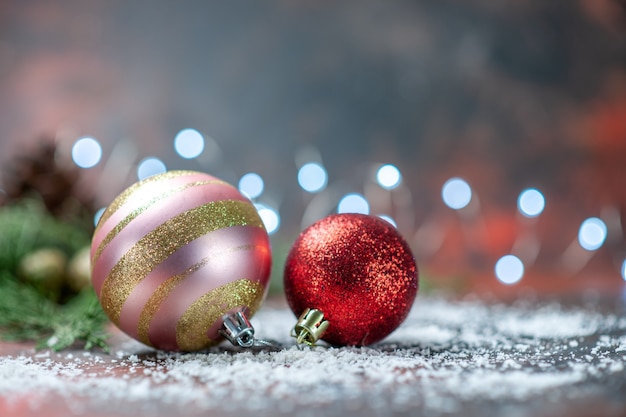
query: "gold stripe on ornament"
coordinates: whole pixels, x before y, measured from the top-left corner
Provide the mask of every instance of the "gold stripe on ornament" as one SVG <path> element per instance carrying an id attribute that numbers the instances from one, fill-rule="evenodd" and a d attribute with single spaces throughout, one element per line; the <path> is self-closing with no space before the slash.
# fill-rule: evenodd
<path id="1" fill-rule="evenodd" d="M 241 226 L 264 227 L 255 207 L 248 202 L 225 200 L 226 201 L 211 202 L 182 213 L 168 220 L 144 236 L 131 248 L 127 251 L 109 273 L 104 282 L 100 293 L 100 297 L 103 307 L 108 314 L 112 322 L 119 325 L 119 318 L 123 304 L 138 284 L 157 266 L 178 250 L 198 238 L 213 231 L 234 226 Z"/>
<path id="2" fill-rule="evenodd" d="M 100 244 L 95 252 L 91 261 L 92 265 L 95 264 L 108 244 L 129 224 L 136 218 L 154 204 L 176 193 L 181 192 L 189 188 L 212 184 L 224 184 L 224 181 L 214 180 L 206 180 L 204 181 L 198 181 L 186 184 L 176 188 L 168 190 L 162 194 L 156 196 L 141 206 L 134 210 L 117 224 L 107 235 Z"/>
<path id="3" fill-rule="evenodd" d="M 113 201 L 105 210 L 99 220 L 95 230 L 96 233 L 103 224 L 135 193 L 141 188 L 145 186 L 164 179 L 171 179 L 186 175 L 191 175 L 194 171 L 168 171 L 158 175 L 151 176 L 143 180 L 137 182 L 133 184 L 116 197 Z"/>
<path id="4" fill-rule="evenodd" d="M 199 172 L 187 170 L 173 170 L 167 172 L 149 177 L 133 184 L 116 197 L 112 203 L 106 208 L 103 214 L 100 218 L 96 227 L 95 232 L 99 230 L 100 226 L 106 222 L 116 211 L 128 201 L 131 196 L 137 192 L 141 188 L 152 183 L 185 176 L 203 174 Z"/>
<path id="5" fill-rule="evenodd" d="M 183 351 L 196 351 L 217 344 L 220 340 L 213 340 L 208 337 L 207 333 L 214 324 L 218 320 L 231 309 L 242 306 L 249 308 L 249 318 L 257 311 L 262 301 L 265 289 L 261 283 L 244 279 L 240 279 L 217 288 L 205 294 L 190 306 L 177 323 L 176 338 L 179 349 Z"/>
<path id="6" fill-rule="evenodd" d="M 217 257 L 228 253 L 237 252 L 241 250 L 249 250 L 254 249 L 257 245 L 244 245 L 217 252 L 204 258 L 199 262 L 190 267 L 182 273 L 171 277 L 157 287 L 157 288 L 146 303 L 139 317 L 137 333 L 140 341 L 148 345 L 152 345 L 148 336 L 149 327 L 162 302 L 166 299 L 174 288 L 188 276 L 202 268 Z"/>

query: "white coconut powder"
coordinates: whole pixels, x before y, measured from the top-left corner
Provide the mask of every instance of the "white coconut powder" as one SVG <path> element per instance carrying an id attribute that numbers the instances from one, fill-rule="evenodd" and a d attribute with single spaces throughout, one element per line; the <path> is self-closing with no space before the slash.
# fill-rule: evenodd
<path id="1" fill-rule="evenodd" d="M 596 393 L 608 384 L 616 390 L 626 390 L 626 377 L 623 363 L 626 359 L 626 318 L 581 309 L 567 310 L 556 305 L 532 306 L 489 306 L 478 301 L 450 302 L 442 299 L 420 298 L 404 324 L 380 344 L 362 348 L 335 348 L 323 346 L 299 349 L 288 335 L 296 319 L 288 309 L 264 307 L 252 320 L 258 337 L 275 341 L 282 348 L 275 350 L 239 350 L 225 344 L 202 353 L 184 354 L 157 352 L 127 338 L 112 355 L 78 352 L 54 354 L 47 351 L 22 356 L 0 357 L 0 395 L 10 406 L 13 400 L 27 398 L 31 410 L 43 409 L 50 398 L 64 401 L 67 408 L 75 414 L 97 409 L 112 413 L 131 408 L 134 415 L 182 413 L 189 416 L 217 413 L 221 415 L 336 415 L 359 414 L 365 410 L 370 415 L 411 414 L 418 409 L 422 415 L 471 414 L 473 405 L 491 404 L 501 411 L 513 407 L 516 415 L 533 415 L 535 407 L 549 406 L 558 407 L 568 401 Z"/>

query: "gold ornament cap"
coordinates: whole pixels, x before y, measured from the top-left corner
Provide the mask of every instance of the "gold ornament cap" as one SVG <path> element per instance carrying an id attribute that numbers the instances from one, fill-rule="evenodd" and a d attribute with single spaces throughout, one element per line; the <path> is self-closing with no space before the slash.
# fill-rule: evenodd
<path id="1" fill-rule="evenodd" d="M 307 308 L 300 316 L 296 324 L 291 332 L 291 336 L 296 338 L 298 345 L 305 344 L 312 346 L 321 338 L 327 329 L 330 323 L 324 319 L 324 314 L 321 310 Z"/>

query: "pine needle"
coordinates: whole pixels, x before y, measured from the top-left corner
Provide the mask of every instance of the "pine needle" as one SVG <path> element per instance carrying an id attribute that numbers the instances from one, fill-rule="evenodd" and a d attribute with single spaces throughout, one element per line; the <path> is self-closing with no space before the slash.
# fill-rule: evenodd
<path id="1" fill-rule="evenodd" d="M 16 341 L 33 341 L 37 343 L 37 348 L 50 348 L 56 351 L 64 349 L 78 343 L 82 343 L 85 349 L 91 349 L 97 346 L 108 352 L 107 337 L 105 326 L 108 320 L 101 308 L 96 296 L 92 289 L 85 290 L 77 295 L 67 304 L 61 305 L 52 302 L 34 288 L 25 283 L 19 282 L 9 273 L 0 270 L 0 337 L 5 340 Z"/>

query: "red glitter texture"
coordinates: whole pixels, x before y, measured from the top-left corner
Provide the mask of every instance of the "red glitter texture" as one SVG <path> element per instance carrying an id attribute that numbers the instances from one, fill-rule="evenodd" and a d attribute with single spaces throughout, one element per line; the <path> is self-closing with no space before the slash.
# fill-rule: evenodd
<path id="1" fill-rule="evenodd" d="M 418 270 L 413 256 L 407 243 L 391 224 L 377 217 L 360 214 L 338 214 L 329 216 L 315 223 L 300 234 L 291 249 L 286 261 L 284 276 L 286 298 L 291 309 L 297 317 L 307 308 L 321 310 L 330 324 L 322 339 L 333 345 L 367 345 L 382 340 L 402 323 L 410 311 L 418 290 Z"/>

